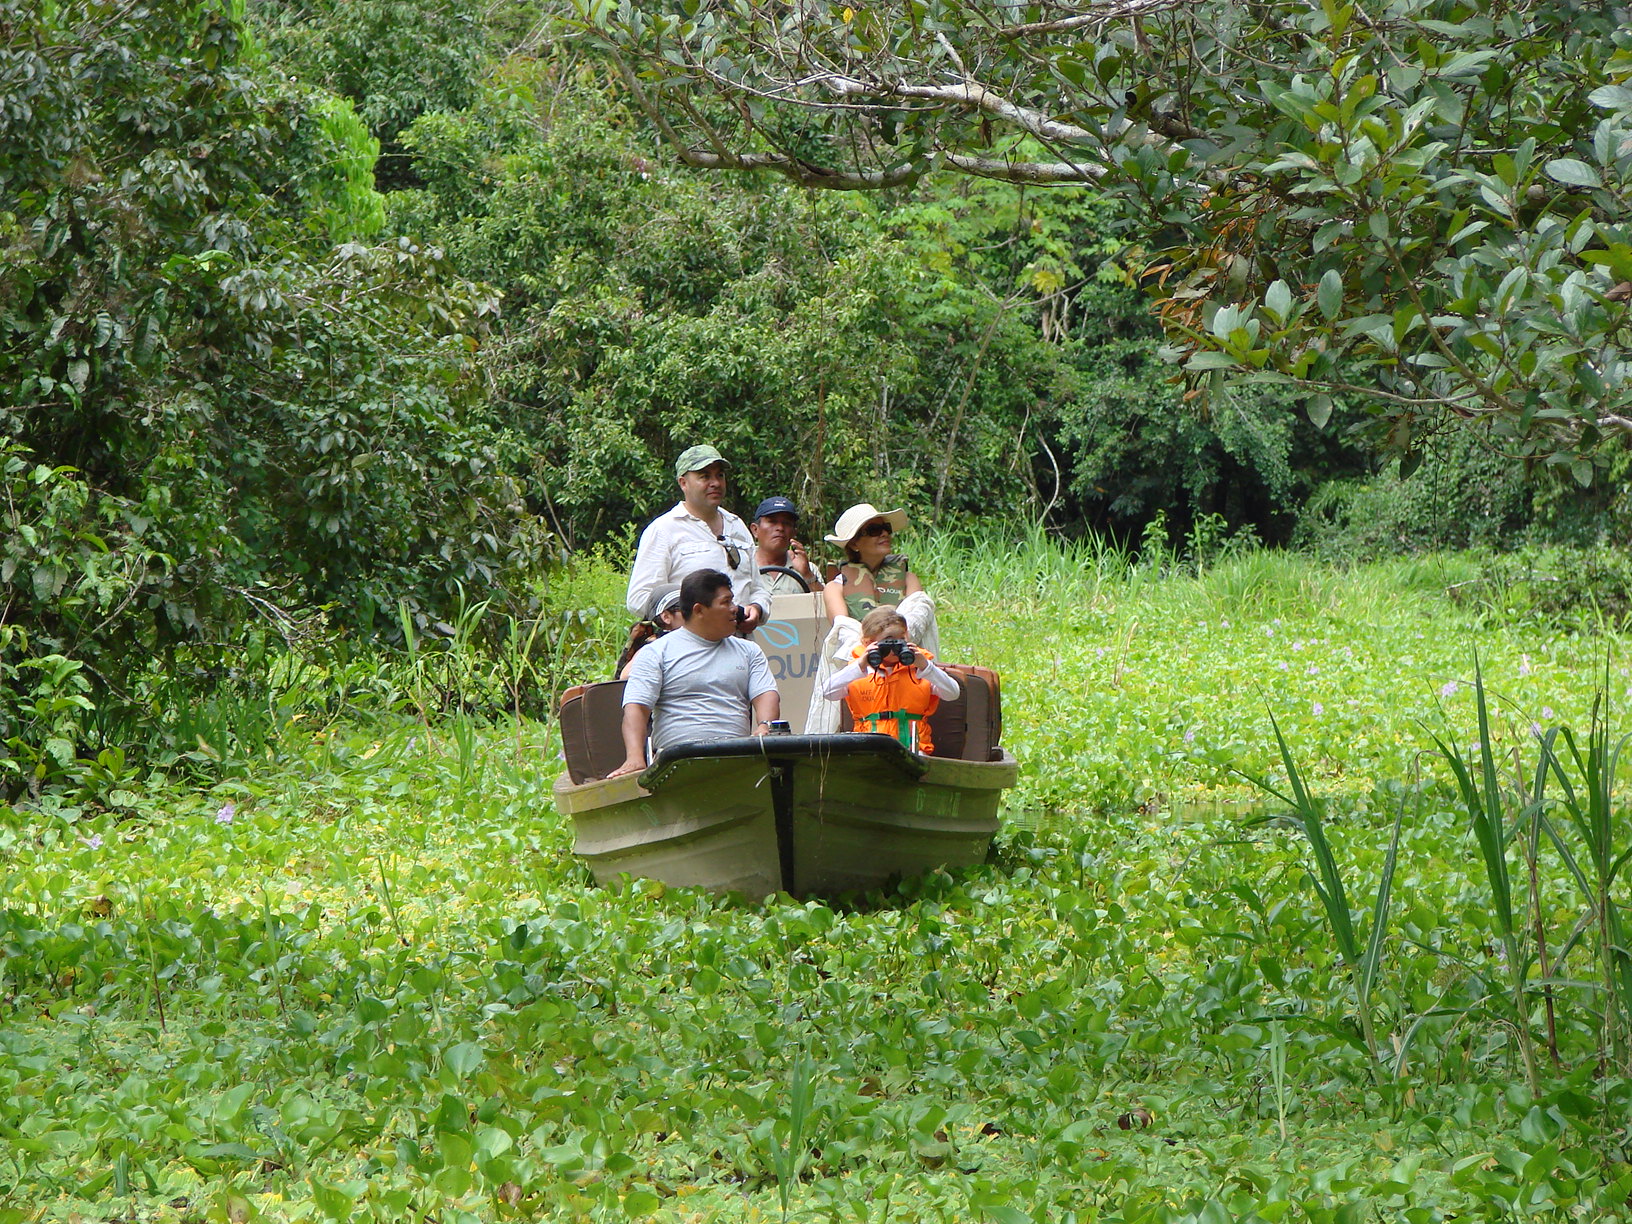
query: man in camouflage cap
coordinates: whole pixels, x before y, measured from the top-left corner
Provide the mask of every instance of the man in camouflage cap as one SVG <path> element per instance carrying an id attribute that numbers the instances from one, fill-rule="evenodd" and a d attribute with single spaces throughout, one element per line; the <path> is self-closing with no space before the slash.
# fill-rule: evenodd
<path id="1" fill-rule="evenodd" d="M 655 589 L 666 582 L 679 582 L 695 570 L 712 569 L 724 571 L 731 580 L 735 602 L 743 610 L 742 629 L 747 633 L 767 621 L 772 597 L 759 580 L 754 558 L 755 544 L 744 522 L 721 505 L 726 492 L 728 463 L 714 446 L 697 444 L 683 451 L 674 466 L 682 497 L 677 505 L 651 522 L 642 532 L 629 580 L 625 603 L 633 616 L 644 616 Z"/>

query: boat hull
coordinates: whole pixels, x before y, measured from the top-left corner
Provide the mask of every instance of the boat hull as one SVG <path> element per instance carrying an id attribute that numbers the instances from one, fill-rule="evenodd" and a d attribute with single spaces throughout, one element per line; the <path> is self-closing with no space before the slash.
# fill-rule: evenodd
<path id="1" fill-rule="evenodd" d="M 644 773 L 574 785 L 564 774 L 555 784 L 557 807 L 575 821 L 575 849 L 603 885 L 625 873 L 666 883 L 762 896 L 777 892 L 819 896 L 870 889 L 942 866 L 967 866 L 983 861 L 998 826 L 1001 794 L 1017 777 L 1017 764 L 1005 751 L 986 763 L 918 756 L 884 735 L 779 736 L 683 745 L 665 754 Z"/>

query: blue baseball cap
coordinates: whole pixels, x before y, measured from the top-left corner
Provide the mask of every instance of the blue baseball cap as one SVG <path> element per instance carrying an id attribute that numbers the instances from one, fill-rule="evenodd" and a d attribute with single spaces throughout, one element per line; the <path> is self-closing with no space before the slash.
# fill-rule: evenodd
<path id="1" fill-rule="evenodd" d="M 772 496 L 761 502 L 755 512 L 753 518 L 757 520 L 771 514 L 787 513 L 797 520 L 800 516 L 798 510 L 789 498 L 781 496 Z"/>

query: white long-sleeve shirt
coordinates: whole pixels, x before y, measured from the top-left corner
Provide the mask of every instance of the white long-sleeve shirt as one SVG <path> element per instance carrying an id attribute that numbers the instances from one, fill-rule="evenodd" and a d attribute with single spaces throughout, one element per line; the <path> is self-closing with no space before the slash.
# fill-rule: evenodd
<path id="1" fill-rule="evenodd" d="M 739 605 L 757 604 L 768 621 L 772 597 L 760 581 L 755 563 L 755 544 L 743 520 L 723 508 L 719 510 L 722 534 L 718 536 L 682 502 L 652 521 L 642 532 L 629 580 L 625 603 L 632 616 L 643 617 L 654 589 L 665 583 L 682 581 L 686 575 L 700 569 L 717 569 L 731 578 L 734 598 Z M 738 564 L 732 566 L 726 543 L 735 551 Z"/>
<path id="2" fill-rule="evenodd" d="M 943 700 L 955 700 L 961 692 L 958 681 L 927 656 L 920 655 L 922 661 L 917 668 L 917 676 L 928 683 L 935 694 Z M 833 673 L 828 679 L 822 689 L 823 696 L 832 701 L 839 701 L 846 695 L 850 683 L 865 676 L 864 659 L 855 659 L 847 666 Z"/>

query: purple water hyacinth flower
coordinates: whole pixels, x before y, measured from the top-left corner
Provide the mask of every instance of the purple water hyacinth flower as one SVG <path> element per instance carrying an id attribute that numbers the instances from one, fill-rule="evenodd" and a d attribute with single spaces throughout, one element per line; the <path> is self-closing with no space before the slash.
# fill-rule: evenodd
<path id="1" fill-rule="evenodd" d="M 1528 654 L 1521 654 L 1521 658 L 1518 669 L 1518 675 L 1521 677 L 1530 676 L 1532 668 Z"/>
<path id="2" fill-rule="evenodd" d="M 1555 711 L 1549 706 L 1544 706 L 1539 713 L 1543 721 L 1552 721 L 1556 716 Z"/>
<path id="3" fill-rule="evenodd" d="M 1319 670 L 1316 664 L 1311 663 L 1307 668 L 1306 674 L 1312 676 L 1317 675 Z"/>
<path id="4" fill-rule="evenodd" d="M 1316 701 L 1312 703 L 1311 711 L 1314 716 L 1320 716 L 1324 714 L 1324 707 L 1321 702 Z"/>
<path id="5" fill-rule="evenodd" d="M 215 822 L 220 825 L 229 826 L 233 823 L 236 812 L 234 801 L 228 800 L 222 806 L 215 815 Z"/>
<path id="6" fill-rule="evenodd" d="M 103 844 L 103 840 L 100 834 L 93 834 L 90 836 L 79 839 L 88 847 L 93 850 L 97 850 L 101 848 Z"/>
<path id="7" fill-rule="evenodd" d="M 1190 729 L 1185 732 L 1183 738 L 1185 743 L 1193 743 L 1195 738 L 1195 729 Z"/>
<path id="8" fill-rule="evenodd" d="M 1445 683 L 1439 690 L 1439 696 L 1443 698 L 1448 698 L 1455 695 L 1459 690 L 1459 685 L 1457 681 L 1452 680 Z"/>

